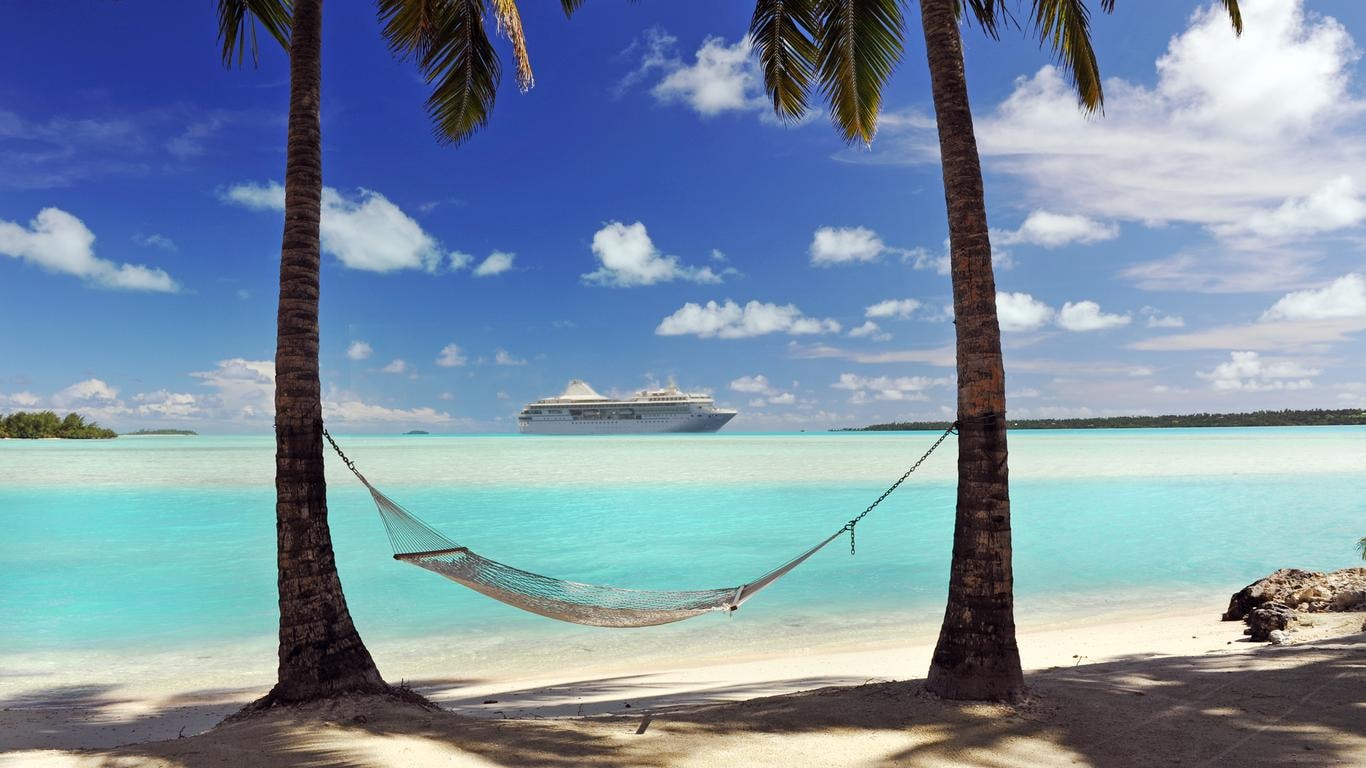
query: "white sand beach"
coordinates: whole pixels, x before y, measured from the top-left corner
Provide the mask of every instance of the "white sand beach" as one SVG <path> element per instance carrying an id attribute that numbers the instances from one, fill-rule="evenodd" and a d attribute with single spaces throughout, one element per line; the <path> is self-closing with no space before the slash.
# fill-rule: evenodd
<path id="1" fill-rule="evenodd" d="M 250 674 L 265 674 L 252 686 L 207 659 L 204 676 L 126 676 L 123 683 L 79 685 L 82 669 L 24 681 L 8 675 L 7 689 L 28 691 L 8 696 L 0 716 L 0 765 L 76 766 L 323 765 L 731 765 L 741 753 L 745 765 L 1222 765 L 1366 765 L 1366 641 L 1359 614 L 1323 614 L 1294 632 L 1292 646 L 1271 647 L 1243 640 L 1241 623 L 1218 621 L 1223 604 L 1122 619 L 1112 617 L 1022 627 L 1019 640 L 1032 697 L 1017 706 L 941 703 L 920 690 L 934 638 L 873 650 L 783 654 L 724 663 L 649 669 L 600 667 L 558 675 L 494 680 L 442 679 L 434 668 L 406 679 L 447 712 L 428 712 L 400 703 L 366 696 L 213 726 L 269 688 L 269 659 Z M 120 670 L 88 670 L 90 680 L 107 680 Z"/>

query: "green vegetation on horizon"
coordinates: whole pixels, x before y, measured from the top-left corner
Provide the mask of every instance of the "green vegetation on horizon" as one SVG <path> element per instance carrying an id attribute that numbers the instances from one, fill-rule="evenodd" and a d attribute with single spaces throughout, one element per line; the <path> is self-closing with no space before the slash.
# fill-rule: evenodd
<path id="1" fill-rule="evenodd" d="M 123 435 L 134 436 L 196 436 L 199 434 L 192 430 L 170 429 L 141 429 L 136 431 L 122 433 Z"/>
<path id="2" fill-rule="evenodd" d="M 32 439 L 47 438 L 80 439 L 106 439 L 118 437 L 116 432 L 87 421 L 78 413 L 69 413 L 64 419 L 52 411 L 32 412 L 19 411 L 0 418 L 0 438 Z"/>
<path id="3" fill-rule="evenodd" d="M 1206 413 L 1178 415 L 1099 417 L 1060 419 L 1024 419 L 1007 421 L 1009 429 L 1180 428 L 1219 427 L 1321 426 L 1366 425 L 1366 411 L 1359 409 L 1321 409 L 1301 410 L 1285 409 L 1226 414 Z M 861 428 L 852 428 L 834 431 L 889 431 L 942 430 L 950 426 L 948 421 L 929 421 L 925 422 L 901 422 L 871 425 Z"/>

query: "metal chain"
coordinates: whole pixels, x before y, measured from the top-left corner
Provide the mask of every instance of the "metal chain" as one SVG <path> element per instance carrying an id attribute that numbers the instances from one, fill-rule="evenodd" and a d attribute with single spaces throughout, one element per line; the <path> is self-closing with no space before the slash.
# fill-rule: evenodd
<path id="1" fill-rule="evenodd" d="M 850 549 L 851 555 L 856 554 L 855 529 L 856 525 L 901 485 L 947 438 L 957 430 L 959 422 L 955 420 L 924 454 L 919 457 L 909 469 L 860 514 L 847 522 L 840 532 L 848 531 L 850 535 Z"/>
<path id="2" fill-rule="evenodd" d="M 348 458 L 329 433 L 326 428 L 322 428 L 322 434 L 347 467 L 359 479 L 368 486 L 368 484 L 355 466 L 353 461 Z"/>

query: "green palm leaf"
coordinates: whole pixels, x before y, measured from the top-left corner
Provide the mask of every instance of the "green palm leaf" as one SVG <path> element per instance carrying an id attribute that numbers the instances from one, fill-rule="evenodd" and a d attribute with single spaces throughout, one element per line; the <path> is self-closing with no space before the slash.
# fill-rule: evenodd
<path id="1" fill-rule="evenodd" d="M 583 4 L 585 0 L 561 0 L 561 6 L 563 11 L 567 17 L 571 17 Z"/>
<path id="2" fill-rule="evenodd" d="M 222 59 L 225 66 L 232 67 L 235 59 L 239 67 L 249 46 L 254 66 L 258 62 L 258 44 L 256 30 L 258 23 L 286 50 L 288 50 L 292 20 L 292 0 L 218 0 L 217 7 L 219 38 L 222 43 Z"/>
<path id="3" fill-rule="evenodd" d="M 1051 46 L 1060 67 L 1070 76 L 1077 90 L 1079 101 L 1085 111 L 1095 111 L 1103 108 L 1103 89 L 1089 29 L 1090 14 L 1084 0 L 1033 0 L 1032 21 L 1039 36 L 1041 45 Z M 1112 11 L 1114 0 L 1102 0 L 1102 8 L 1108 12 Z"/>
<path id="4" fill-rule="evenodd" d="M 813 39 L 817 26 L 814 0 L 757 0 L 750 27 L 752 44 L 763 68 L 765 89 L 772 101 L 777 115 L 785 119 L 798 119 L 807 111 L 809 93 L 816 66 L 817 50 Z"/>
<path id="5" fill-rule="evenodd" d="M 819 53 L 818 72 L 823 93 L 831 108 L 831 119 L 847 142 L 861 141 L 869 144 L 875 133 L 883 86 L 891 74 L 903 50 L 903 20 L 900 0 L 834 0 L 820 3 L 815 42 Z"/>
<path id="6" fill-rule="evenodd" d="M 437 140 L 442 143 L 458 144 L 486 125 L 490 116 L 501 75 L 501 65 L 485 29 L 482 0 L 438 0 L 429 48 L 419 62 L 425 81 L 435 86 L 427 102 L 428 111 L 436 126 Z"/>
<path id="7" fill-rule="evenodd" d="M 419 62 L 425 60 L 432 49 L 438 23 L 438 16 L 445 0 L 377 0 L 378 17 L 383 25 L 382 33 L 394 55 L 401 59 L 413 54 Z"/>

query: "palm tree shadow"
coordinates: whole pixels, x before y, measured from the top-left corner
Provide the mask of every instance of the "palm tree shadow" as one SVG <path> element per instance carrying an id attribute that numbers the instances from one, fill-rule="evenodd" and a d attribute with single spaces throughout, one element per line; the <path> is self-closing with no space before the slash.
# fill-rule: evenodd
<path id="1" fill-rule="evenodd" d="M 129 746 L 106 753 L 110 767 L 122 760 L 192 768 L 251 758 L 251 762 L 283 766 L 355 766 L 384 764 L 385 754 L 415 765 L 456 757 L 499 766 L 662 766 L 711 760 L 725 754 L 744 765 L 972 766 L 996 768 L 1069 764 L 1104 766 L 1366 764 L 1366 699 L 1366 634 L 1315 644 L 1191 657 L 1126 657 L 1098 664 L 1038 671 L 1028 675 L 1031 698 L 1019 705 L 997 705 L 945 702 L 926 694 L 920 681 L 819 688 L 803 693 L 708 706 L 671 705 L 661 699 L 639 715 L 551 719 L 500 719 L 421 710 L 399 702 L 356 697 L 221 725 L 196 738 Z M 604 685 L 629 690 L 630 680 L 604 681 Z"/>

